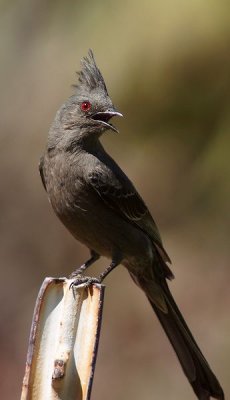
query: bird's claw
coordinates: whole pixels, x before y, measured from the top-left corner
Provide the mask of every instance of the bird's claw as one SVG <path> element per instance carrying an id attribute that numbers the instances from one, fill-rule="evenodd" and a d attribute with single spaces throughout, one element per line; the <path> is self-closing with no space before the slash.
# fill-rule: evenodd
<path id="1" fill-rule="evenodd" d="M 87 288 L 93 284 L 100 284 L 101 282 L 101 280 L 95 277 L 89 277 L 78 275 L 75 280 L 71 283 L 69 288 L 71 289 L 72 288 L 75 286 L 78 287 L 83 287 Z"/>

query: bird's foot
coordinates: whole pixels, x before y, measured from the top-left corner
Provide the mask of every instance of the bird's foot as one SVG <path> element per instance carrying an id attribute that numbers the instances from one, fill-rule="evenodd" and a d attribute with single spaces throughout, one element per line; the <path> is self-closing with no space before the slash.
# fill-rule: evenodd
<path id="1" fill-rule="evenodd" d="M 71 283 L 69 288 L 71 289 L 72 288 L 75 286 L 80 287 L 87 287 L 92 286 L 90 285 L 97 283 L 95 284 L 100 284 L 102 279 L 94 277 L 90 277 L 82 276 L 78 274 L 75 280 Z"/>

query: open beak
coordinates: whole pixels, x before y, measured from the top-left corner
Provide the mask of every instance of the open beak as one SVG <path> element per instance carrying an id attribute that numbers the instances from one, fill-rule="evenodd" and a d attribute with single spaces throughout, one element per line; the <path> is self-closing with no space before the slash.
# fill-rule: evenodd
<path id="1" fill-rule="evenodd" d="M 91 118 L 97 121 L 98 121 L 107 127 L 107 128 L 112 130 L 118 133 L 119 132 L 117 128 L 115 127 L 110 123 L 109 122 L 112 117 L 117 116 L 122 117 L 123 115 L 113 109 L 109 109 L 107 110 L 102 112 L 98 112 L 91 116 Z"/>

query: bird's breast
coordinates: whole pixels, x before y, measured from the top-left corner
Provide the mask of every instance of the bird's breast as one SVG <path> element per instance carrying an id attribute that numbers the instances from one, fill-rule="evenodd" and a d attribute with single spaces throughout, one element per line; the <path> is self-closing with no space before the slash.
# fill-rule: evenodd
<path id="1" fill-rule="evenodd" d="M 49 199 L 56 214 L 61 218 L 65 216 L 66 217 L 71 214 L 75 211 L 81 210 L 84 205 L 87 190 L 80 175 L 78 170 L 71 161 L 63 157 L 63 154 L 46 160 L 44 171 L 47 192 Z"/>

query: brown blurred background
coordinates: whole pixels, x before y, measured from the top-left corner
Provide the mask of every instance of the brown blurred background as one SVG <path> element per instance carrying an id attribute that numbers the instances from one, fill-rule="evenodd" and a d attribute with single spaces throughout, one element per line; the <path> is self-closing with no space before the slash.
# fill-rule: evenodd
<path id="1" fill-rule="evenodd" d="M 38 174 L 38 162 L 45 145 L 48 129 L 58 107 L 72 93 L 71 84 L 76 81 L 75 70 L 79 70 L 81 57 L 92 47 L 114 103 L 126 117 L 116 122 L 121 134 L 105 133 L 103 144 L 134 182 L 146 201 L 160 228 L 165 246 L 173 261 L 173 268 L 176 278 L 170 286 L 199 344 L 221 382 L 228 398 L 230 391 L 229 371 L 230 367 L 229 269 L 230 199 L 230 113 L 230 9 L 228 1 L 169 1 L 86 1 L 2 0 L 0 4 L 0 69 L 1 93 L 0 102 L 1 246 L 1 283 L 0 296 L 1 318 L 1 398 L 9 400 L 19 398 L 24 369 L 32 313 L 38 290 L 45 276 L 66 276 L 89 256 L 87 250 L 75 241 L 56 218 L 49 205 Z M 107 279 L 106 300 L 98 360 L 92 396 L 93 400 L 142 399 L 191 400 L 195 398 L 164 335 L 143 294 L 133 283 L 124 269 L 120 266 Z M 103 259 L 90 272 L 95 275 L 107 264 Z"/>

